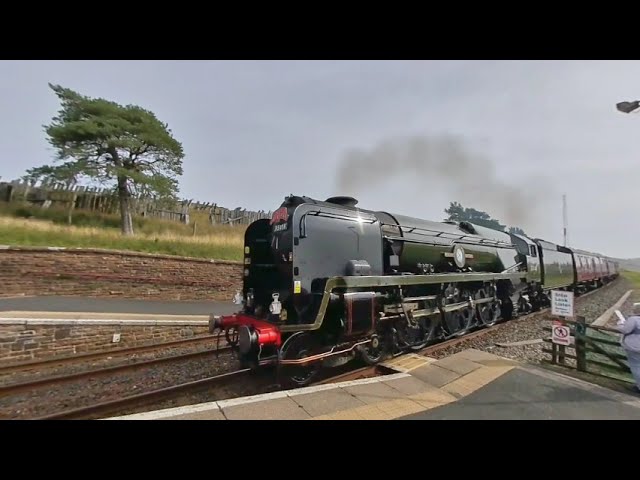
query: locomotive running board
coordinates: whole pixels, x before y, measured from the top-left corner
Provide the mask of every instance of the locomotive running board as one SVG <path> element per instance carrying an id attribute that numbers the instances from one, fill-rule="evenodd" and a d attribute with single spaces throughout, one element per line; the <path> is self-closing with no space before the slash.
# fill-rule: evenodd
<path id="1" fill-rule="evenodd" d="M 464 273 L 397 276 L 364 276 L 332 277 L 327 280 L 319 310 L 314 323 L 308 324 L 283 325 L 279 327 L 281 332 L 291 332 L 316 330 L 320 328 L 329 302 L 330 294 L 337 288 L 353 288 L 399 286 L 422 285 L 443 283 L 468 282 L 487 282 L 501 280 L 517 281 L 526 278 L 526 272 L 519 272 L 515 273 Z"/>

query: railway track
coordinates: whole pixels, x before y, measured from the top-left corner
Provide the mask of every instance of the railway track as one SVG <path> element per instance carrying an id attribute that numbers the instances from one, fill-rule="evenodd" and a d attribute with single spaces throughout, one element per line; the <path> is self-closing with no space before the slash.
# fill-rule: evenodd
<path id="1" fill-rule="evenodd" d="M 251 373 L 250 369 L 243 369 L 214 376 L 159 389 L 114 400 L 99 403 L 33 418 L 35 420 L 89 419 L 116 411 L 120 411 L 145 405 L 152 401 L 164 400 L 182 392 L 192 391 L 197 388 L 216 387 L 221 387 L 225 382 L 234 381 L 247 376 Z"/>
<path id="2" fill-rule="evenodd" d="M 139 377 L 148 369 L 153 376 L 153 366 L 203 359 L 208 362 L 207 357 L 214 359 L 230 351 L 231 347 L 224 345 L 218 345 L 219 335 L 208 335 L 200 337 L 158 343 L 136 347 L 129 347 L 107 352 L 97 352 L 91 354 L 29 363 L 3 367 L 4 372 L 20 372 L 20 381 L 0 385 L 0 405 L 4 404 L 6 408 L 13 403 L 16 409 L 22 409 L 22 403 L 15 403 L 17 399 L 26 394 L 32 399 L 27 402 L 31 403 L 38 398 L 47 398 L 64 404 L 77 397 L 72 391 L 79 392 L 78 387 L 88 392 L 82 385 L 90 385 L 94 388 L 110 388 L 103 385 L 111 384 L 120 376 L 126 377 L 126 372 L 133 372 Z M 198 350 L 165 355 L 147 360 L 140 360 L 97 368 L 90 368 L 68 373 L 49 375 L 34 379 L 28 378 L 34 368 L 50 368 L 72 363 L 66 367 L 90 367 L 87 362 L 112 356 L 134 355 L 142 352 L 161 351 L 165 349 L 199 347 Z M 50 396 L 50 392 L 65 384 L 69 384 L 71 394 L 63 393 L 58 398 Z M 6 410 L 0 413 L 0 418 L 11 418 L 16 414 Z M 94 383 L 98 379 L 105 379 L 107 383 L 102 382 Z M 158 396 L 161 390 L 149 392 Z M 86 411 L 90 413 L 93 407 L 89 406 Z M 194 389 L 197 381 L 190 383 Z M 78 407 L 78 413 L 82 412 L 84 408 Z M 143 393 L 134 397 L 144 398 Z M 6 382 L 7 378 L 2 379 Z M 26 381 L 22 381 L 26 377 Z"/>
<path id="3" fill-rule="evenodd" d="M 129 413 L 134 409 L 168 400 L 180 395 L 193 392 L 205 388 L 232 386 L 234 382 L 239 382 L 249 377 L 252 373 L 250 369 L 242 369 L 192 381 L 183 383 L 117 399 L 62 411 L 33 418 L 39 420 L 70 419 L 92 419 L 116 412 L 120 414 Z M 463 335 L 448 339 L 426 347 L 413 353 L 426 356 L 435 352 L 486 334 L 509 324 L 509 322 L 500 322 L 492 326 L 479 328 Z M 376 365 L 347 370 L 346 372 L 316 381 L 312 385 L 318 385 L 341 382 L 377 376 L 390 373 L 388 368 L 380 365 Z M 175 360 L 180 357 L 185 358 L 194 357 L 209 354 L 213 354 L 229 347 L 222 347 L 221 349 L 190 353 L 182 356 L 178 355 L 127 365 L 106 368 L 88 372 L 82 372 L 73 375 L 74 379 L 86 377 L 93 375 L 105 375 L 116 371 Z M 32 383 L 30 387 L 60 381 L 54 377 L 21 384 L 7 386 L 0 388 L 0 396 L 11 388 L 23 390 L 29 388 L 28 383 Z M 519 318 L 532 318 L 549 313 L 550 307 Z M 584 298 L 607 287 L 609 284 L 601 288 L 586 293 L 577 298 Z M 255 387 L 263 393 L 267 386 L 274 387 L 273 383 Z M 207 339 L 217 339 L 217 334 Z M 394 357 L 400 356 L 405 353 L 397 353 Z M 62 380 L 67 381 L 70 376 Z"/>
<path id="4" fill-rule="evenodd" d="M 53 385 L 57 385 L 69 382 L 92 378 L 103 377 L 111 374 L 122 373 L 156 365 L 173 362 L 186 359 L 201 357 L 209 355 L 220 354 L 221 352 L 230 350 L 230 347 L 225 346 L 214 350 L 209 349 L 175 355 L 171 355 L 164 357 L 132 363 L 101 368 L 61 375 L 45 377 L 29 381 L 9 384 L 0 386 L 0 397 L 31 390 L 35 388 L 41 388 Z"/>
<path id="5" fill-rule="evenodd" d="M 133 408 L 154 402 L 166 400 L 180 393 L 189 392 L 201 387 L 215 387 L 220 388 L 223 382 L 232 382 L 247 378 L 250 374 L 251 369 L 244 369 L 228 373 L 143 393 L 120 399 L 69 410 L 36 418 L 44 420 L 61 419 L 85 419 L 89 416 L 106 414 L 116 411 L 129 410 Z M 312 385 L 320 385 L 347 381 L 378 376 L 382 374 L 390 373 L 388 368 L 380 365 L 376 365 L 354 369 L 316 382 Z M 480 329 L 459 337 L 449 339 L 427 347 L 414 353 L 422 355 L 427 355 L 434 352 L 485 334 L 507 323 L 503 322 L 490 327 Z M 545 309 L 527 316 L 528 318 L 546 313 L 549 309 Z M 401 353 L 393 356 L 396 357 L 404 355 Z"/>
<path id="6" fill-rule="evenodd" d="M 140 353 L 200 343 L 214 341 L 218 341 L 222 339 L 221 335 L 217 334 L 215 335 L 207 335 L 177 340 L 123 348 L 106 351 L 95 352 L 84 354 L 61 357 L 4 365 L 0 366 L 0 375 L 11 374 L 25 370 L 38 370 L 55 367 L 68 364 L 75 364 L 90 361 L 106 360 L 110 357 L 119 357 L 125 355 L 134 355 Z"/>
<path id="7" fill-rule="evenodd" d="M 255 372 L 247 368 L 221 374 L 197 380 L 157 389 L 118 399 L 102 402 L 31 418 L 32 420 L 98 419 L 107 414 L 114 416 L 132 413 L 137 408 L 147 407 L 178 398 L 181 395 L 191 394 L 206 388 L 215 388 L 214 398 L 209 398 L 207 402 L 235 397 L 219 390 L 226 388 L 230 390 L 240 386 L 244 380 L 251 380 L 251 394 L 266 393 L 270 391 L 283 389 L 278 384 L 274 383 L 275 378 L 268 373 L 264 374 Z M 342 375 L 348 375 L 353 372 L 348 371 Z M 242 385 L 243 389 L 248 386 Z"/>
<path id="8" fill-rule="evenodd" d="M 226 382 L 230 383 L 248 378 L 251 373 L 251 369 L 243 369 L 198 380 L 135 395 L 116 400 L 109 401 L 34 418 L 40 420 L 85 419 L 115 412 L 120 412 L 147 405 L 152 402 L 157 402 L 169 399 L 179 394 L 206 387 L 214 387 L 219 388 Z M 374 377 L 386 374 L 392 373 L 389 368 L 381 365 L 374 365 L 350 370 L 315 382 L 311 385 L 322 385 Z M 485 334 L 506 324 L 506 322 L 474 331 L 462 336 L 449 339 L 427 347 L 414 353 L 421 355 L 427 355 Z M 545 309 L 526 316 L 531 317 L 546 313 L 550 309 Z M 405 353 L 398 353 L 394 357 L 401 356 Z"/>

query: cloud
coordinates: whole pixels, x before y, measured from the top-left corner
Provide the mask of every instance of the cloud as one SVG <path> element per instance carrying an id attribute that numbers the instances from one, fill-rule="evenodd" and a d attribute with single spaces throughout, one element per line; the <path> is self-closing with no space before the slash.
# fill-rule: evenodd
<path id="1" fill-rule="evenodd" d="M 569 213 L 569 235 L 574 245 L 620 257 L 640 256 L 636 240 L 640 234 L 633 194 L 637 180 L 637 150 L 634 146 L 640 127 L 640 115 L 626 115 L 616 111 L 615 103 L 639 98 L 640 61 L 63 61 L 4 61 L 0 70 L 0 103 L 4 115 L 0 121 L 0 174 L 3 180 L 19 177 L 26 169 L 50 162 L 53 154 L 41 129 L 60 108 L 46 83 L 62 84 L 86 94 L 147 107 L 168 124 L 185 148 L 184 174 L 179 183 L 182 196 L 227 206 L 269 210 L 277 207 L 286 194 L 308 195 L 323 199 L 334 194 L 357 194 L 364 209 L 375 207 L 437 221 L 451 200 L 485 211 L 505 223 L 516 223 L 529 233 L 562 243 L 562 194 L 567 194 Z M 346 167 L 359 158 L 372 161 L 371 172 Z M 346 168 L 347 177 L 356 171 L 356 178 L 337 181 L 338 172 Z M 390 156 L 402 167 L 392 169 L 381 160 Z M 340 185 L 350 192 L 334 191 Z"/>

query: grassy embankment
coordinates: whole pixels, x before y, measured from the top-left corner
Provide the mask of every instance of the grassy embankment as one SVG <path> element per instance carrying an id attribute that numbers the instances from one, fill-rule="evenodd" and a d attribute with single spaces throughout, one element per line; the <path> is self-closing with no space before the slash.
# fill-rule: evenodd
<path id="1" fill-rule="evenodd" d="M 118 215 L 107 215 L 85 211 L 74 211 L 72 225 L 67 224 L 67 213 L 65 209 L 43 209 L 16 204 L 8 204 L 0 202 L 0 244 L 16 246 L 43 246 L 99 248 L 174 255 L 225 260 L 242 260 L 243 237 L 246 226 L 209 225 L 206 213 L 195 213 L 191 215 L 191 226 L 172 221 L 138 217 L 134 219 L 135 237 L 122 237 L 119 228 L 120 220 Z"/>
<path id="2" fill-rule="evenodd" d="M 623 277 L 630 281 L 631 282 L 634 289 L 639 290 L 640 290 L 640 272 L 630 271 L 622 271 L 621 273 Z M 635 295 L 638 292 L 634 292 Z"/>

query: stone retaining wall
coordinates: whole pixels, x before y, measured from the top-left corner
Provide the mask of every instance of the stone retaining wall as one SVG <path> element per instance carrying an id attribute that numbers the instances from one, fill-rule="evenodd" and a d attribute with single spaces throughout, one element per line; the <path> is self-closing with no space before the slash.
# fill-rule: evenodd
<path id="1" fill-rule="evenodd" d="M 167 300 L 231 300 L 235 291 L 241 288 L 242 276 L 242 262 L 223 261 L 96 249 L 67 249 L 48 247 L 16 247 L 0 246 L 0 296 L 29 295 L 65 295 L 99 297 L 152 298 Z"/>

